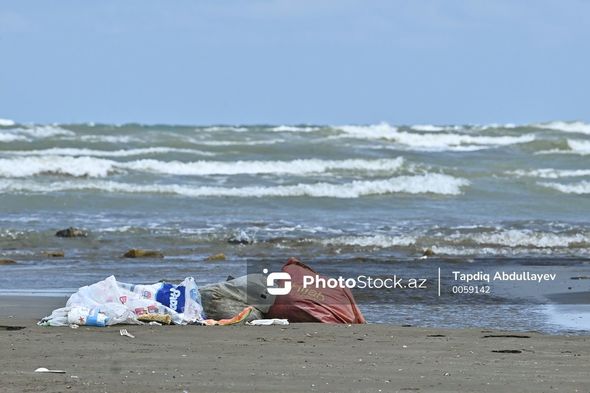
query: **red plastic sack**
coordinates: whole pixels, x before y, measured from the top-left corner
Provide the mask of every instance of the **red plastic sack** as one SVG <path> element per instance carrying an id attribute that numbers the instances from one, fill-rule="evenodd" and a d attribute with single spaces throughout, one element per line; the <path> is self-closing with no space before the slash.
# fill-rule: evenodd
<path id="1" fill-rule="evenodd" d="M 348 288 L 303 288 L 303 276 L 316 275 L 316 271 L 294 258 L 290 258 L 281 270 L 290 274 L 292 288 L 289 294 L 277 296 L 273 305 L 267 314 L 269 318 L 285 318 L 292 322 L 308 322 L 360 324 L 366 322 L 354 299 L 353 295 Z"/>

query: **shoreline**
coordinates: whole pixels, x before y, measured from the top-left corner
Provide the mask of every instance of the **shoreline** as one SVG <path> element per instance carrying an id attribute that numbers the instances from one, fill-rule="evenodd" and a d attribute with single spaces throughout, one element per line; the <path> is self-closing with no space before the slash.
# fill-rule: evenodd
<path id="1" fill-rule="evenodd" d="M 590 336 L 544 335 L 536 332 L 510 332 L 482 329 L 450 329 L 407 327 L 384 324 L 349 325 L 293 324 L 286 326 L 116 326 L 100 328 L 80 326 L 77 330 L 66 327 L 40 327 L 36 325 L 38 319 L 65 304 L 65 297 L 22 298 L 1 296 L 0 304 L 0 357 L 8 360 L 0 372 L 3 388 L 7 392 L 38 391 L 58 392 L 69 391 L 102 392 L 124 391 L 143 392 L 164 391 L 269 392 L 388 392 L 392 391 L 445 392 L 500 391 L 543 392 L 558 389 L 564 391 L 586 391 L 590 383 L 587 366 L 590 355 Z M 32 372 L 39 367 L 64 370 L 66 374 L 42 374 Z M 135 338 L 121 337 L 119 328 L 126 328 Z M 19 330 L 6 329 L 6 326 L 20 326 Z"/>

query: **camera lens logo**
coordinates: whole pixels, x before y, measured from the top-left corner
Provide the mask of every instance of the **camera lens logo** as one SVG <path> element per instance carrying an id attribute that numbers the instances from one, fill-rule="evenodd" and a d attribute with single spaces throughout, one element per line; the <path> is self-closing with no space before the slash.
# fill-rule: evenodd
<path id="1" fill-rule="evenodd" d="M 291 289 L 291 277 L 289 273 L 285 272 L 273 272 L 269 274 L 268 273 L 268 269 L 264 269 L 262 273 L 268 274 L 266 283 L 267 289 L 269 294 L 274 295 L 285 295 L 290 293 Z M 277 281 L 282 281 L 283 287 L 277 287 Z"/>

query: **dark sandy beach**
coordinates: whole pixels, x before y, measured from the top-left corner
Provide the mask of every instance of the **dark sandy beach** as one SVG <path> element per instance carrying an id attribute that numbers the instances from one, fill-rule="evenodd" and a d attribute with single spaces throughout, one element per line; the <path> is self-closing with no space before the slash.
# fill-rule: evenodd
<path id="1" fill-rule="evenodd" d="M 381 324 L 349 325 L 292 324 L 286 327 L 275 326 L 267 327 L 241 326 L 222 327 L 172 326 L 125 326 L 135 339 L 119 336 L 119 326 L 103 328 L 63 328 L 37 327 L 36 320 L 64 303 L 64 298 L 12 297 L 0 297 L 0 349 L 3 366 L 0 372 L 2 392 L 152 392 L 157 391 L 186 392 L 303 392 L 310 391 L 333 392 L 448 392 L 514 391 L 525 392 L 590 392 L 589 358 L 590 338 L 582 336 L 552 336 L 535 333 L 510 333 L 477 329 L 449 330 L 394 326 Z M 39 367 L 65 370 L 65 374 L 41 374 L 32 372 Z M 7 329 L 6 326 L 22 326 L 20 330 Z"/>

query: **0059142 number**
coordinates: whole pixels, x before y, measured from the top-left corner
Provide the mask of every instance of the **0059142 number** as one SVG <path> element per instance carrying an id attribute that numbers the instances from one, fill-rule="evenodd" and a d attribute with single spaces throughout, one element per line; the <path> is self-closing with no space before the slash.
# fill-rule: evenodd
<path id="1" fill-rule="evenodd" d="M 453 285 L 451 289 L 453 294 L 489 294 L 490 292 L 490 286 L 484 285 L 480 286 L 462 285 Z"/>

